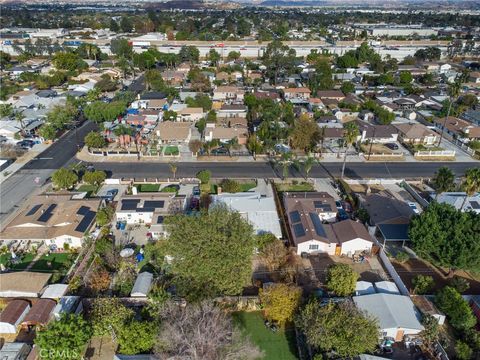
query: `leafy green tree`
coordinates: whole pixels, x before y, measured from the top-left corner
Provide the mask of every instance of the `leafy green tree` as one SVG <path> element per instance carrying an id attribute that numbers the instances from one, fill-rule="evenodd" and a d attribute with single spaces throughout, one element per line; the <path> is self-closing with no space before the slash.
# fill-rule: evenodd
<path id="1" fill-rule="evenodd" d="M 422 318 L 422 325 L 424 326 L 424 330 L 420 333 L 420 337 L 422 338 L 426 345 L 430 346 L 438 340 L 440 331 L 440 327 L 437 319 L 431 315 L 425 314 Z"/>
<path id="2" fill-rule="evenodd" d="M 55 171 L 52 176 L 52 181 L 55 187 L 55 188 L 60 189 L 66 189 L 64 190 L 70 189 L 76 184 L 78 180 L 78 176 L 72 171 L 65 168 L 62 168 Z"/>
<path id="3" fill-rule="evenodd" d="M 420 275 L 416 275 L 412 280 L 412 282 L 414 293 L 419 295 L 428 294 L 432 289 L 434 285 L 434 281 L 432 277 L 430 276 Z"/>
<path id="4" fill-rule="evenodd" d="M 87 183 L 93 185 L 99 185 L 104 182 L 106 178 L 106 174 L 104 171 L 100 170 L 97 170 L 93 171 L 89 171 L 84 174 L 82 180 Z"/>
<path id="5" fill-rule="evenodd" d="M 340 68 L 356 68 L 358 65 L 358 61 L 353 51 L 348 51 L 348 52 L 341 56 L 337 58 L 337 66 Z"/>
<path id="6" fill-rule="evenodd" d="M 11 104 L 0 104 L 0 117 L 7 117 L 9 118 L 13 116 L 14 114 L 14 110 Z"/>
<path id="7" fill-rule="evenodd" d="M 330 62 L 327 58 L 321 57 L 316 61 L 315 68 L 315 72 L 310 76 L 309 83 L 309 88 L 315 95 L 318 90 L 328 90 L 333 88 L 334 84 L 332 75 L 332 71 Z"/>
<path id="8" fill-rule="evenodd" d="M 341 91 L 345 94 L 354 93 L 355 91 L 355 86 L 352 82 L 348 81 L 346 81 L 342 83 L 341 87 Z"/>
<path id="9" fill-rule="evenodd" d="M 185 101 L 186 104 L 190 107 L 202 107 L 204 112 L 210 111 L 212 107 L 212 101 L 208 95 L 206 94 L 198 94 L 194 97 L 196 98 L 187 97 Z"/>
<path id="10" fill-rule="evenodd" d="M 63 70 L 73 71 L 80 70 L 87 68 L 88 66 L 77 54 L 70 52 L 58 52 L 53 56 L 52 62 L 56 69 Z"/>
<path id="11" fill-rule="evenodd" d="M 336 304 L 332 302 L 324 306 L 320 306 L 317 300 L 312 300 L 301 310 L 295 321 L 296 326 L 305 334 L 308 344 L 322 352 L 326 352 L 334 354 L 337 358 L 352 358 L 363 353 L 372 353 L 377 346 L 379 339 L 379 328 L 375 320 L 368 317 L 355 307 L 354 305 L 347 302 Z"/>
<path id="12" fill-rule="evenodd" d="M 413 81 L 413 77 L 411 73 L 412 72 L 406 71 L 402 71 L 399 76 L 399 78 L 400 84 L 405 85 L 409 84 Z"/>
<path id="13" fill-rule="evenodd" d="M 292 139 L 292 144 L 294 148 L 303 150 L 307 152 L 313 149 L 316 145 L 319 139 L 319 135 L 320 131 L 317 124 L 306 116 L 302 116 L 295 122 L 291 137 Z"/>
<path id="14" fill-rule="evenodd" d="M 148 353 L 154 346 L 157 333 L 157 329 L 155 325 L 150 322 L 142 322 L 133 320 L 133 321 L 123 325 L 120 329 L 117 340 L 119 347 L 119 354 L 134 355 L 141 353 Z"/>
<path id="15" fill-rule="evenodd" d="M 69 359 L 82 359 L 84 348 L 87 342 L 90 338 L 92 334 L 92 330 L 90 324 L 79 315 L 69 314 L 62 314 L 59 320 L 50 322 L 46 327 L 39 330 L 36 335 L 35 339 L 35 343 L 40 349 L 41 358 L 57 360 L 64 359 L 67 353 Z"/>
<path id="16" fill-rule="evenodd" d="M 128 33 L 132 32 L 133 28 L 133 24 L 130 17 L 128 16 L 122 16 L 120 23 L 120 27 L 123 33 Z"/>
<path id="17" fill-rule="evenodd" d="M 98 210 L 96 216 L 96 223 L 100 226 L 104 226 L 110 223 L 113 217 L 114 213 L 114 209 L 110 206 L 105 206 Z"/>
<path id="18" fill-rule="evenodd" d="M 263 56 L 262 59 L 263 64 L 267 67 L 267 75 L 273 82 L 276 86 L 279 75 L 285 73 L 293 67 L 294 61 L 296 54 L 295 50 L 285 45 L 279 40 L 273 40 L 268 44 Z"/>
<path id="19" fill-rule="evenodd" d="M 232 295 L 239 294 L 251 278 L 251 260 L 255 245 L 255 239 L 252 226 L 237 212 L 231 211 L 227 207 L 218 204 L 208 210 L 202 210 L 198 216 L 179 215 L 168 217 L 165 221 L 170 230 L 170 234 L 166 244 L 166 251 L 173 259 L 170 266 L 170 271 L 178 288 L 179 292 L 191 299 L 195 299 L 224 294 Z"/>
<path id="20" fill-rule="evenodd" d="M 454 179 L 455 181 L 455 176 L 452 170 L 445 166 L 441 166 L 437 171 L 433 179 L 432 180 L 434 189 L 436 190 L 436 198 L 441 194 L 445 192 L 452 191 L 455 186 Z"/>
<path id="21" fill-rule="evenodd" d="M 181 47 L 181 48 L 178 55 L 181 61 L 194 63 L 198 63 L 200 55 L 200 53 L 197 47 L 193 46 L 187 46 L 185 45 Z"/>
<path id="22" fill-rule="evenodd" d="M 214 49 L 210 49 L 206 57 L 207 60 L 211 62 L 212 65 L 216 66 L 220 60 L 221 59 L 221 55 Z"/>
<path id="23" fill-rule="evenodd" d="M 345 171 L 347 155 L 349 149 L 356 140 L 359 134 L 359 130 L 357 125 L 353 122 L 349 122 L 349 123 L 344 124 L 344 131 L 343 140 L 345 148 L 344 161 L 343 161 L 341 177 L 343 179 Z"/>
<path id="24" fill-rule="evenodd" d="M 275 283 L 265 289 L 260 289 L 260 300 L 263 306 L 265 316 L 269 321 L 273 321 L 277 323 L 281 326 L 283 326 L 292 321 L 293 321 L 295 313 L 300 304 L 302 293 L 302 289 L 299 287 L 292 284 L 288 285 L 289 284 Z"/>
<path id="25" fill-rule="evenodd" d="M 455 344 L 455 347 L 456 359 L 461 360 L 468 360 L 472 359 L 473 352 L 469 345 L 466 343 L 462 341 L 458 340 Z"/>
<path id="26" fill-rule="evenodd" d="M 101 101 L 96 101 L 84 107 L 84 114 L 88 119 L 98 123 L 115 120 L 118 116 L 122 115 L 126 110 L 127 106 L 125 102 L 121 101 L 113 101 L 107 104 Z"/>
<path id="27" fill-rule="evenodd" d="M 463 299 L 459 292 L 450 286 L 446 286 L 435 295 L 435 303 L 441 311 L 445 313 L 451 326 L 458 330 L 466 330 L 472 328 L 476 323 L 476 319 L 467 301 Z"/>
<path id="28" fill-rule="evenodd" d="M 473 270 L 480 269 L 480 244 L 478 240 L 478 234 L 480 231 L 480 215 L 470 212 L 461 212 L 456 210 L 453 206 L 446 204 L 439 204 L 433 201 L 421 215 L 414 217 L 411 221 L 409 228 L 409 236 L 416 254 L 438 266 L 445 267 L 453 271 L 457 269 Z"/>
<path id="29" fill-rule="evenodd" d="M 45 139 L 48 140 L 54 140 L 56 137 L 57 133 L 57 129 L 52 124 L 48 124 L 48 123 L 42 125 L 39 130 L 39 135 Z"/>
<path id="30" fill-rule="evenodd" d="M 234 51 L 230 51 L 227 56 L 227 60 L 230 61 L 234 61 L 240 58 L 241 55 L 240 52 Z"/>
<path id="31" fill-rule="evenodd" d="M 126 323 L 130 322 L 133 318 L 134 312 L 122 304 L 118 298 L 96 298 L 93 302 L 92 310 L 90 316 L 93 328 L 94 335 L 98 336 L 111 335 L 118 336 Z"/>
<path id="32" fill-rule="evenodd" d="M 132 46 L 130 45 L 128 40 L 124 38 L 121 38 L 117 39 L 112 39 L 110 43 L 110 46 L 111 52 L 120 58 L 122 57 L 128 59 L 130 59 L 132 55 Z"/>
<path id="33" fill-rule="evenodd" d="M 240 184 L 236 181 L 232 179 L 223 179 L 221 183 L 220 184 L 221 187 L 223 192 L 232 193 L 236 193 L 241 191 L 241 188 Z"/>
<path id="34" fill-rule="evenodd" d="M 330 266 L 327 271 L 327 280 L 326 284 L 328 289 L 334 293 L 339 296 L 349 296 L 353 294 L 355 290 L 357 279 L 358 281 L 359 276 L 351 267 L 346 264 L 339 263 Z"/>
<path id="35" fill-rule="evenodd" d="M 202 184 L 207 184 L 210 180 L 211 176 L 211 172 L 208 170 L 200 170 L 196 175 L 197 179 L 199 179 Z"/>
<path id="36" fill-rule="evenodd" d="M 449 282 L 449 286 L 450 286 L 457 290 L 458 292 L 462 293 L 466 291 L 470 288 L 470 282 L 466 279 L 462 277 L 458 276 L 454 276 Z"/>
<path id="37" fill-rule="evenodd" d="M 112 92 L 116 90 L 118 85 L 116 81 L 112 80 L 109 76 L 105 76 L 99 81 L 95 84 L 95 89 L 97 89 L 101 91 L 102 92 Z"/>
<path id="38" fill-rule="evenodd" d="M 85 144 L 88 148 L 102 148 L 106 146 L 106 140 L 100 133 L 93 131 L 86 135 L 84 140 Z"/>

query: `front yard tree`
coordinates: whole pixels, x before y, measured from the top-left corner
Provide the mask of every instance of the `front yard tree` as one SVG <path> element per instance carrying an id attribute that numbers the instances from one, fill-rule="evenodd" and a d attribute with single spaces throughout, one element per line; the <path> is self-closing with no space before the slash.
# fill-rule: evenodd
<path id="1" fill-rule="evenodd" d="M 106 143 L 106 140 L 100 133 L 93 131 L 88 134 L 85 137 L 84 142 L 85 140 L 85 145 L 89 148 L 101 148 L 105 147 Z"/>
<path id="2" fill-rule="evenodd" d="M 67 314 L 63 314 L 59 320 L 50 322 L 48 326 L 38 331 L 35 339 L 35 343 L 40 349 L 40 354 L 48 354 L 45 358 L 56 360 L 65 359 L 67 353 L 69 359 L 81 359 L 85 345 L 92 335 L 92 330 L 88 322 L 83 319 L 80 315 Z"/>
<path id="3" fill-rule="evenodd" d="M 106 174 L 104 171 L 98 170 L 94 170 L 96 171 L 89 171 L 84 174 L 82 180 L 87 183 L 91 185 L 99 185 L 104 182 L 106 178 Z"/>
<path id="4" fill-rule="evenodd" d="M 282 44 L 281 40 L 272 40 L 268 45 L 265 51 L 264 55 L 262 59 L 263 63 L 267 68 L 267 75 L 274 82 L 272 83 L 276 85 L 279 75 L 282 74 L 293 67 L 296 54 L 295 50 L 286 45 Z"/>
<path id="5" fill-rule="evenodd" d="M 123 326 L 133 318 L 134 312 L 122 304 L 118 298 L 96 298 L 93 303 L 92 311 L 90 315 L 93 327 L 94 335 L 99 336 L 103 336 L 108 335 L 117 336 L 120 332 Z"/>
<path id="6" fill-rule="evenodd" d="M 307 115 L 302 115 L 295 123 L 292 134 L 292 144 L 294 148 L 303 150 L 307 152 L 313 149 L 316 145 L 319 139 L 319 133 L 320 131 L 317 124 L 306 116 Z"/>
<path id="7" fill-rule="evenodd" d="M 294 315 L 300 303 L 302 292 L 301 288 L 292 284 L 288 284 L 276 283 L 263 290 L 260 290 L 260 300 L 263 305 L 266 318 L 277 323 L 281 326 L 293 321 Z"/>
<path id="8" fill-rule="evenodd" d="M 343 163 L 342 168 L 341 178 L 343 179 L 345 171 L 346 162 L 347 156 L 348 151 L 351 145 L 355 143 L 358 135 L 359 135 L 359 130 L 357 125 L 353 122 L 349 122 L 344 125 L 344 132 L 343 139 L 345 150 L 344 159 Z"/>
<path id="9" fill-rule="evenodd" d="M 450 191 L 454 189 L 455 185 L 454 180 L 455 180 L 455 176 L 452 170 L 445 166 L 441 166 L 437 171 L 433 179 L 432 180 L 434 189 L 436 190 L 436 198 L 442 193 Z"/>
<path id="10" fill-rule="evenodd" d="M 196 155 L 202 148 L 203 144 L 202 144 L 201 140 L 196 139 L 189 141 L 189 149 L 192 153 Z"/>
<path id="11" fill-rule="evenodd" d="M 414 251 L 421 257 L 433 263 L 434 265 L 447 268 L 453 273 L 456 269 L 472 270 L 480 268 L 480 243 L 477 236 L 480 232 L 480 215 L 473 212 L 460 212 L 450 205 L 433 202 L 421 215 L 413 218 L 409 228 L 409 236 L 412 242 Z"/>
<path id="12" fill-rule="evenodd" d="M 52 176 L 52 181 L 54 185 L 55 188 L 63 190 L 67 190 L 72 188 L 77 182 L 78 180 L 78 176 L 72 171 L 65 168 L 62 168 L 55 171 Z"/>
<path id="13" fill-rule="evenodd" d="M 100 226 L 104 226 L 108 224 L 109 224 L 113 217 L 114 213 L 115 212 L 113 207 L 109 206 L 102 207 L 104 208 L 99 209 L 96 215 L 96 223 Z"/>
<path id="14" fill-rule="evenodd" d="M 355 290 L 357 279 L 358 281 L 359 275 L 351 267 L 346 264 L 339 263 L 330 266 L 327 271 L 327 288 L 334 293 L 339 296 L 349 296 L 353 294 Z"/>
<path id="15" fill-rule="evenodd" d="M 203 184 L 207 184 L 210 180 L 211 176 L 211 172 L 208 170 L 200 170 L 196 175 L 197 179 Z"/>
<path id="16" fill-rule="evenodd" d="M 305 334 L 308 344 L 322 352 L 332 352 L 336 358 L 351 358 L 363 353 L 372 353 L 377 346 L 379 337 L 379 329 L 375 320 L 366 316 L 352 304 L 347 302 L 338 304 L 330 303 L 321 307 L 317 300 L 312 300 L 302 309 L 295 322 L 296 326 Z"/>
<path id="17" fill-rule="evenodd" d="M 226 206 L 217 205 L 207 211 L 203 209 L 199 216 L 176 215 L 165 219 L 171 232 L 166 244 L 166 253 L 172 257 L 170 269 L 179 292 L 191 299 L 203 298 L 222 294 L 233 295 L 241 293 L 243 287 L 249 283 L 251 276 L 251 261 L 256 243 L 252 226 L 237 212 L 229 210 Z"/>

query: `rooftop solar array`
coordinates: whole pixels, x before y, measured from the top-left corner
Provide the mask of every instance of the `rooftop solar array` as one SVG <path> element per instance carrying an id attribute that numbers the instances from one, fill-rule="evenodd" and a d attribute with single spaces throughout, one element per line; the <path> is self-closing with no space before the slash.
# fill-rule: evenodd
<path id="1" fill-rule="evenodd" d="M 122 200 L 121 210 L 136 210 L 137 206 L 140 201 L 139 199 L 125 199 L 127 200 Z"/>
<path id="2" fill-rule="evenodd" d="M 90 209 L 91 208 L 84 206 L 82 206 L 78 209 L 77 214 L 80 215 L 86 215 Z"/>
<path id="3" fill-rule="evenodd" d="M 293 227 L 294 233 L 296 237 L 301 237 L 306 235 L 306 233 L 302 223 L 300 223 L 293 225 Z"/>
<path id="4" fill-rule="evenodd" d="M 158 216 L 157 219 L 157 224 L 162 224 L 164 221 L 164 216 Z"/>
<path id="5" fill-rule="evenodd" d="M 309 215 L 311 219 L 315 229 L 316 234 L 322 237 L 327 237 L 327 235 L 321 221 L 319 217 L 316 213 L 309 213 Z"/>
<path id="6" fill-rule="evenodd" d="M 47 222 L 51 217 L 53 215 L 52 212 L 57 206 L 57 204 L 51 204 L 40 216 L 37 220 L 41 222 Z"/>
<path id="7" fill-rule="evenodd" d="M 321 201 L 314 201 L 314 206 L 316 209 L 320 209 L 324 211 L 332 211 L 332 208 L 330 204 L 324 203 Z"/>
<path id="8" fill-rule="evenodd" d="M 301 221 L 300 215 L 298 211 L 293 211 L 289 213 L 290 217 L 292 223 L 296 223 Z"/>
<path id="9" fill-rule="evenodd" d="M 35 214 L 41 207 L 43 205 L 39 204 L 38 205 L 34 205 L 28 212 L 26 215 L 26 216 L 30 216 Z"/>
<path id="10" fill-rule="evenodd" d="M 144 204 L 144 208 L 163 208 L 165 204 L 165 201 L 161 200 L 159 201 L 145 201 Z"/>
<path id="11" fill-rule="evenodd" d="M 83 218 L 80 222 L 75 229 L 75 231 L 84 232 L 86 231 L 91 224 L 94 219 L 96 215 L 96 212 L 92 211 L 89 210 L 83 217 Z"/>

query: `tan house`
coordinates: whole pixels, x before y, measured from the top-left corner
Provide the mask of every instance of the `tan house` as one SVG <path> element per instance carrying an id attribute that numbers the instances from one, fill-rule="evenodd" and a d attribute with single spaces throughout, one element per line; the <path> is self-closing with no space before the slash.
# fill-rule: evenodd
<path id="1" fill-rule="evenodd" d="M 188 122 L 184 122 L 162 121 L 156 128 L 156 133 L 161 143 L 168 144 L 175 144 L 188 143 L 191 138 L 191 124 Z"/>
<path id="2" fill-rule="evenodd" d="M 303 87 L 299 88 L 290 88 L 284 89 L 284 97 L 286 101 L 293 100 L 308 100 L 310 97 L 311 92 L 310 89 Z"/>
<path id="3" fill-rule="evenodd" d="M 436 144 L 438 140 L 438 134 L 425 126 L 421 124 L 399 124 L 394 126 L 398 129 L 399 135 L 399 140 L 404 143 L 416 145 L 419 144 L 428 146 Z"/>
<path id="4" fill-rule="evenodd" d="M 213 95 L 213 100 L 216 101 L 224 101 L 228 100 L 233 101 L 243 101 L 245 92 L 244 90 L 239 88 L 235 86 L 219 86 L 214 90 Z"/>
<path id="5" fill-rule="evenodd" d="M 317 91 L 317 97 L 321 99 L 323 102 L 326 99 L 332 100 L 341 101 L 346 98 L 342 91 L 336 90 L 323 90 L 321 91 Z"/>
<path id="6" fill-rule="evenodd" d="M 167 83 L 171 85 L 181 85 L 185 79 L 186 77 L 184 72 L 178 71 L 167 70 L 163 72 L 162 73 L 162 79 Z"/>
<path id="7" fill-rule="evenodd" d="M 203 118 L 205 114 L 202 107 L 187 107 L 177 112 L 177 121 L 196 122 Z"/>
<path id="8" fill-rule="evenodd" d="M 205 140 L 207 141 L 218 140 L 222 143 L 226 143 L 230 141 L 236 137 L 238 144 L 242 145 L 246 144 L 248 136 L 248 132 L 246 129 L 236 128 L 221 127 L 217 127 L 213 124 L 207 124 L 207 128 L 205 130 Z M 213 125 L 214 127 L 210 126 Z"/>
<path id="9" fill-rule="evenodd" d="M 451 116 L 447 118 L 434 118 L 434 124 L 437 128 L 442 129 L 449 134 L 454 137 L 464 142 L 467 142 L 480 139 L 480 127 L 476 126 L 469 122 L 455 117 Z"/>

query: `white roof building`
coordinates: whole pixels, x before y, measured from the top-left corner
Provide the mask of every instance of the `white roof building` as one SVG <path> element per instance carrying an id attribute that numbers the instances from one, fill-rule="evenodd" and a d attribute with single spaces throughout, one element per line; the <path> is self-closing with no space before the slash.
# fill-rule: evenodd
<path id="1" fill-rule="evenodd" d="M 390 337 L 398 341 L 402 341 L 405 335 L 418 335 L 424 328 L 420 322 L 421 316 L 409 296 L 377 293 L 373 294 L 353 297 L 353 301 L 360 310 L 364 311 L 373 317 L 377 319 L 381 330 L 382 337 Z"/>
<path id="2" fill-rule="evenodd" d="M 356 296 L 372 294 L 376 293 L 374 286 L 371 282 L 363 281 L 357 281 L 355 291 Z"/>
<path id="3" fill-rule="evenodd" d="M 279 217 L 273 197 L 263 197 L 260 193 L 252 192 L 242 192 L 240 193 L 224 193 L 212 196 L 213 203 L 223 203 L 232 209 L 239 212 L 242 216 L 252 224 L 257 234 L 270 233 L 278 238 L 282 238 L 282 234 Z"/>
<path id="4" fill-rule="evenodd" d="M 398 288 L 394 282 L 388 281 L 381 281 L 375 283 L 376 292 L 380 293 L 389 294 L 400 294 L 400 292 Z"/>
<path id="5" fill-rule="evenodd" d="M 148 294 L 152 285 L 153 278 L 153 274 L 149 272 L 143 272 L 138 275 L 134 285 L 131 292 L 131 297 L 146 297 Z"/>
<path id="6" fill-rule="evenodd" d="M 47 286 L 42 295 L 41 298 L 47 298 L 56 300 L 61 298 L 67 291 L 68 287 L 68 285 L 64 284 L 53 284 Z"/>
<path id="7" fill-rule="evenodd" d="M 58 321 L 63 313 L 79 313 L 83 308 L 81 304 L 80 297 L 78 296 L 62 296 L 55 307 L 52 312 L 53 316 Z"/>
<path id="8" fill-rule="evenodd" d="M 451 205 L 457 209 L 463 211 L 472 211 L 480 215 L 480 193 L 476 193 L 475 195 L 467 197 L 466 202 L 465 200 L 466 196 L 466 192 L 447 192 L 445 193 L 439 194 L 436 200 L 439 203 L 443 203 Z"/>

